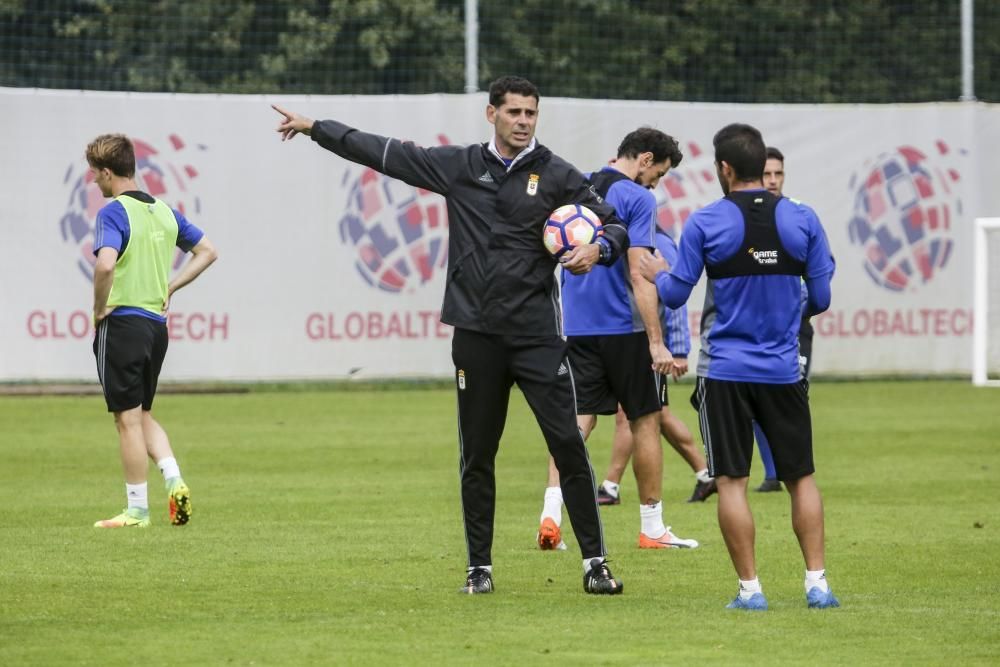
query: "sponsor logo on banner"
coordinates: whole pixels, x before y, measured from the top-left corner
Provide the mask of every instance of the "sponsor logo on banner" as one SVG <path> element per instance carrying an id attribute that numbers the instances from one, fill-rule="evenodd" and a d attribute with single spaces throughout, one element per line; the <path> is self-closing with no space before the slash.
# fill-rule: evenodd
<path id="1" fill-rule="evenodd" d="M 344 184 L 349 193 L 345 210 L 338 223 L 342 242 L 354 253 L 357 272 L 367 284 L 387 293 L 401 293 L 412 292 L 428 283 L 445 267 L 447 260 L 448 219 L 445 201 L 440 195 L 414 187 L 367 168 L 358 173 L 354 168 L 345 173 Z M 445 135 L 438 135 L 441 146 L 449 143 Z"/>
<path id="2" fill-rule="evenodd" d="M 203 144 L 189 145 L 178 135 L 170 134 L 165 141 L 159 143 L 143 138 L 132 137 L 136 160 L 135 180 L 139 189 L 161 200 L 187 217 L 197 217 L 202 207 L 197 185 L 198 176 L 197 159 L 199 153 L 207 149 Z M 96 259 L 93 250 L 97 212 L 111 200 L 103 196 L 85 159 L 73 161 L 67 168 L 62 181 L 68 193 L 66 209 L 59 221 L 59 233 L 83 279 L 92 282 Z M 36 309 L 27 314 L 26 323 L 28 335 L 34 339 L 79 339 L 93 336 L 92 316 L 89 311 L 77 310 L 64 312 Z M 207 341 L 228 339 L 229 322 L 227 313 L 184 313 L 168 311 L 168 332 L 171 340 Z M 177 249 L 172 267 L 174 273 L 186 262 L 187 254 Z M 193 224 L 198 225 L 197 219 L 192 219 Z"/>
<path id="3" fill-rule="evenodd" d="M 670 170 L 653 191 L 657 201 L 657 220 L 660 227 L 676 239 L 680 237 L 684 224 L 691 213 L 722 196 L 715 169 L 713 156 L 702 151 L 696 142 L 689 142 L 681 148 L 685 156 L 680 166 Z"/>
<path id="4" fill-rule="evenodd" d="M 906 145 L 867 161 L 862 169 L 852 175 L 849 185 L 854 201 L 848 232 L 851 243 L 859 248 L 860 261 L 869 277 L 876 285 L 893 292 L 916 291 L 936 278 L 948 264 L 953 249 L 955 225 L 961 221 L 962 205 L 960 194 L 961 176 L 956 164 L 956 154 L 964 156 L 965 150 L 954 151 L 941 140 L 924 150 Z"/>

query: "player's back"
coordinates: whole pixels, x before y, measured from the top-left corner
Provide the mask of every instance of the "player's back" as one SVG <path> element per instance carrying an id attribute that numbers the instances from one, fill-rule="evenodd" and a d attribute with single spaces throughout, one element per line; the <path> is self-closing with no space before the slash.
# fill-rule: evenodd
<path id="1" fill-rule="evenodd" d="M 749 195 L 735 193 L 694 214 L 684 232 L 703 234 L 703 257 L 709 277 L 702 320 L 702 351 L 698 369 L 699 375 L 722 380 L 774 383 L 792 383 L 799 379 L 797 338 L 801 315 L 801 283 L 812 238 L 819 223 L 809 208 L 782 198 L 774 203 L 769 232 L 765 223 L 749 223 L 737 201 L 767 199 L 754 196 L 760 191 L 746 191 Z"/>

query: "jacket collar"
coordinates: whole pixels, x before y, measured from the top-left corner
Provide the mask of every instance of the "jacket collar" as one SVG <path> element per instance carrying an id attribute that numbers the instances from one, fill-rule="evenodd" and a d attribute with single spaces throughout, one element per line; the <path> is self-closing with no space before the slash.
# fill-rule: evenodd
<path id="1" fill-rule="evenodd" d="M 537 141 L 535 137 L 532 138 L 528 146 L 515 156 L 515 157 L 508 167 L 503 158 L 498 151 L 495 144 L 495 137 L 492 137 L 488 145 L 488 150 L 500 163 L 504 165 L 506 170 L 509 171 L 521 160 L 537 147 Z"/>

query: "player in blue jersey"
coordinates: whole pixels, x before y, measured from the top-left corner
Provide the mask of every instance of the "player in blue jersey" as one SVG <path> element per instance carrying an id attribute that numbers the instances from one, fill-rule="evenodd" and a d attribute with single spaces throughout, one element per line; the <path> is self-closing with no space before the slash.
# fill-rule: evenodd
<path id="1" fill-rule="evenodd" d="M 147 457 L 154 461 L 163 475 L 167 489 L 171 524 L 184 525 L 191 516 L 190 491 L 183 480 L 167 436 L 151 411 L 168 343 L 166 311 L 172 294 L 199 276 L 217 257 L 214 245 L 178 211 L 140 190 L 135 180 L 136 164 L 133 143 L 122 134 L 100 135 L 86 147 L 86 156 L 94 181 L 104 196 L 115 198 L 98 212 L 95 229 L 94 305 L 95 337 L 93 349 L 108 411 L 114 414 L 126 484 L 127 507 L 120 515 L 94 523 L 99 528 L 147 527 L 150 523 L 147 488 Z M 194 255 L 171 280 L 170 270 L 177 248 Z"/>
<path id="2" fill-rule="evenodd" d="M 808 379 L 811 364 L 814 330 L 806 310 L 808 293 L 804 282 L 801 288 L 801 300 L 803 311 L 798 337 L 800 370 L 803 378 Z M 758 423 L 754 422 L 754 432 L 765 471 L 765 478 L 755 490 L 759 492 L 773 492 L 782 490 L 781 483 L 778 481 L 769 443 Z M 777 197 L 783 196 L 783 186 L 785 178 L 784 157 L 781 151 L 774 147 L 768 147 L 763 180 L 764 187 Z"/>
<path id="3" fill-rule="evenodd" d="M 840 606 L 825 578 L 824 523 L 821 497 L 814 478 L 811 418 L 805 385 L 800 376 L 797 338 L 801 316 L 801 282 L 804 277 L 808 291 L 807 314 L 815 315 L 829 308 L 831 279 L 835 266 L 825 234 L 815 212 L 806 205 L 768 193 L 761 184 L 767 152 L 759 131 L 749 125 L 731 124 L 721 129 L 713 139 L 717 172 L 725 197 L 693 213 L 686 222 L 677 263 L 670 268 L 661 256 L 641 258 L 641 274 L 656 285 L 659 296 L 669 308 L 684 304 L 704 270 L 708 277 L 702 323 L 702 342 L 697 374 L 700 427 L 708 455 L 709 469 L 718 484 L 720 528 L 739 579 L 739 593 L 728 607 L 762 611 L 768 607 L 757 576 L 754 547 L 755 526 L 746 495 L 753 448 L 752 422 L 756 419 L 772 444 L 778 478 L 784 482 L 791 498 L 793 527 L 806 563 L 805 586 L 808 606 L 818 608 Z"/>
<path id="4" fill-rule="evenodd" d="M 568 338 L 570 367 L 576 392 L 578 423 L 585 440 L 595 427 L 597 414 L 614 415 L 621 403 L 635 441 L 634 467 L 640 498 L 639 548 L 695 548 L 698 541 L 676 537 L 662 519 L 662 450 L 659 438 L 659 417 L 666 389 L 664 375 L 670 371 L 673 360 L 663 341 L 655 288 L 638 274 L 639 258 L 655 250 L 656 202 L 651 190 L 672 166 L 677 165 L 683 157 L 675 140 L 657 129 L 643 127 L 628 134 L 620 144 L 614 163 L 588 176 L 594 188 L 628 226 L 629 247 L 626 256 L 608 267 L 596 266 L 590 273 L 578 275 L 563 273 L 564 331 Z M 560 526 L 562 498 L 558 472 L 550 458 L 549 477 L 537 539 L 540 549 L 559 549 L 562 544 Z"/>
<path id="5" fill-rule="evenodd" d="M 690 430 L 671 410 L 666 400 L 659 417 L 660 433 L 680 456 L 686 461 L 695 474 L 696 484 L 688 502 L 702 502 L 716 492 L 716 484 L 709 474 L 703 451 L 695 443 Z M 598 502 L 602 505 L 616 505 L 620 503 L 620 483 L 632 454 L 633 441 L 627 418 L 620 408 L 617 413 L 611 458 L 606 475 L 598 489 Z M 690 334 L 686 304 L 675 310 L 667 308 L 660 303 L 660 311 L 665 343 L 673 359 L 669 374 L 677 380 L 688 372 L 688 355 L 690 351 Z M 676 263 L 677 249 L 675 242 L 663 229 L 657 226 L 655 239 L 656 247 L 669 264 Z M 664 398 L 669 398 L 665 391 Z"/>
<path id="6" fill-rule="evenodd" d="M 761 459 L 765 472 L 765 478 L 755 491 L 760 492 L 772 492 L 781 491 L 781 484 L 778 480 L 769 444 L 764 433 L 758 424 L 754 421 L 754 433 Z M 784 157 L 781 151 L 774 147 L 767 147 L 765 167 L 762 181 L 765 188 L 777 197 L 781 197 L 785 178 L 784 165 Z M 808 318 L 804 317 L 799 336 L 801 347 L 806 325 L 808 325 L 808 337 L 811 344 L 811 327 L 808 323 Z"/>

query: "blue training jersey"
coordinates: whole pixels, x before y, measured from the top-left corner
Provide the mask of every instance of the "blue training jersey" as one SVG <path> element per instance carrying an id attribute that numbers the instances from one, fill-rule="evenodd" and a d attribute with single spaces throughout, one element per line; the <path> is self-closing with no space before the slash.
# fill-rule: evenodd
<path id="1" fill-rule="evenodd" d="M 610 266 L 595 265 L 591 271 L 581 276 L 562 271 L 562 291 L 564 314 L 564 333 L 569 336 L 612 335 L 645 331 L 644 325 L 634 300 L 627 259 L 625 254 Z M 655 248 L 656 200 L 651 191 L 626 177 L 611 184 L 605 198 L 627 227 L 630 247 Z M 607 166 L 603 171 L 618 172 Z"/>
<path id="2" fill-rule="evenodd" d="M 802 315 L 801 280 L 798 275 L 745 275 L 707 280 L 698 369 L 698 376 L 721 380 L 781 384 L 794 383 L 800 379 L 797 336 Z M 676 307 L 685 302 L 706 264 L 717 265 L 731 258 L 742 246 L 745 230 L 743 216 L 739 208 L 728 199 L 721 199 L 693 213 L 686 222 L 680 244 L 678 260 L 669 273 L 661 272 L 656 279 L 658 293 L 667 306 Z M 791 257 L 804 263 L 810 315 L 829 307 L 829 285 L 835 266 L 825 233 L 814 211 L 799 202 L 782 197 L 775 210 L 777 231 L 781 244 Z"/>
<path id="3" fill-rule="evenodd" d="M 685 304 L 676 309 L 668 308 L 660 301 L 659 306 L 664 342 L 673 357 L 686 358 L 690 351 L 690 330 L 688 320 L 688 310 Z M 671 267 L 677 263 L 678 249 L 672 237 L 667 232 L 657 228 L 655 236 L 656 247 Z"/>
<path id="4" fill-rule="evenodd" d="M 114 248 L 120 256 L 128 244 L 131 233 L 127 212 L 119 201 L 113 200 L 99 210 L 95 224 L 95 238 L 92 252 L 96 256 L 101 248 L 106 247 Z M 189 251 L 202 239 L 204 232 L 188 221 L 183 214 L 171 208 L 178 225 L 178 232 L 176 246 L 185 252 Z M 111 312 L 110 316 L 137 315 L 160 321 L 166 321 L 166 317 L 157 315 L 141 308 L 119 306 Z M 149 195 L 137 192 L 135 199 L 152 202 L 153 198 Z M 133 193 L 126 193 L 131 197 Z"/>

